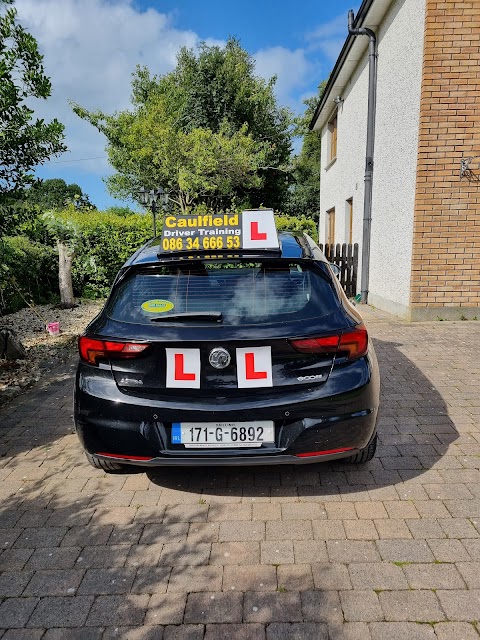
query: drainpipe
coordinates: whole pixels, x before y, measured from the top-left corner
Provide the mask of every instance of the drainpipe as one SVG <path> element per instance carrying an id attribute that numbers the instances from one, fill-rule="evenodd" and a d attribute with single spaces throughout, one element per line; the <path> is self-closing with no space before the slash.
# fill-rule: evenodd
<path id="1" fill-rule="evenodd" d="M 375 121 L 377 82 L 377 62 L 378 54 L 376 33 L 368 28 L 353 28 L 354 20 L 354 11 L 350 10 L 348 16 L 348 30 L 350 35 L 357 36 L 365 35 L 369 37 L 369 76 L 366 153 L 363 231 L 361 283 L 361 302 L 365 304 L 368 302 L 369 284 L 370 252 L 371 232 L 373 175 L 374 161 Z"/>

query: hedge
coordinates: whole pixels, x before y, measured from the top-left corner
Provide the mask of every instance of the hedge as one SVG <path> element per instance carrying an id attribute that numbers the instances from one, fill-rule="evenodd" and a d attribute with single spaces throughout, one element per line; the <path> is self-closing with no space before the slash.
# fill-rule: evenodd
<path id="1" fill-rule="evenodd" d="M 0 275 L 0 311 L 2 315 L 15 312 L 26 306 L 26 303 L 43 304 L 58 300 L 58 258 L 56 250 L 52 247 L 43 245 L 24 236 L 0 237 L 1 270 Z"/>
<path id="2" fill-rule="evenodd" d="M 317 242 L 318 240 L 318 230 L 315 221 L 304 216 L 290 216 L 292 215 L 277 213 L 279 214 L 275 214 L 276 226 L 278 231 L 303 231 L 313 238 Z"/>
<path id="3" fill-rule="evenodd" d="M 73 282 L 76 295 L 84 297 L 102 297 L 108 295 L 113 280 L 120 267 L 139 247 L 152 237 L 152 221 L 150 215 L 135 214 L 125 217 L 106 212 L 74 213 L 68 217 L 77 225 L 80 238 L 76 257 L 73 268 Z M 317 231 L 315 222 L 303 216 L 297 217 L 276 213 L 277 230 L 304 231 L 316 239 Z M 158 219 L 156 224 L 160 234 L 162 220 Z"/>
<path id="4" fill-rule="evenodd" d="M 142 245 L 153 236 L 151 215 L 134 214 L 126 216 L 111 212 L 88 211 L 71 213 L 64 216 L 76 226 L 76 255 L 72 271 L 75 296 L 95 298 L 108 295 L 112 282 L 123 263 Z M 26 305 L 19 292 L 30 302 L 39 303 L 51 302 L 58 299 L 58 254 L 54 247 L 44 245 L 24 235 L 0 239 L 0 252 L 3 243 L 8 276 L 0 281 L 0 309 L 2 314 L 16 311 Z M 303 216 L 296 217 L 276 213 L 277 230 L 304 231 L 316 239 L 317 231 L 315 222 Z M 32 236 L 53 242 L 44 225 L 38 219 L 35 228 L 24 230 Z M 161 229 L 163 223 L 159 218 L 157 228 Z"/>
<path id="5" fill-rule="evenodd" d="M 72 271 L 74 290 L 76 295 L 84 297 L 102 297 L 108 294 L 112 283 L 118 271 L 125 261 L 142 245 L 152 237 L 152 217 L 135 214 L 125 217 L 107 212 L 90 211 L 83 213 L 76 213 L 68 217 L 77 226 L 78 232 L 77 249 Z"/>

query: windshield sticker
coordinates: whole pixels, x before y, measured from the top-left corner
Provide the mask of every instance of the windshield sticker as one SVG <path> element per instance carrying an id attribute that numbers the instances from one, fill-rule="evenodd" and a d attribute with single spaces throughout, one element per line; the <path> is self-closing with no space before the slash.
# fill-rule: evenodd
<path id="1" fill-rule="evenodd" d="M 164 313 L 170 311 L 174 308 L 174 304 L 171 301 L 159 299 L 154 300 L 150 300 L 146 301 L 141 305 L 141 309 L 146 312 L 151 313 Z"/>

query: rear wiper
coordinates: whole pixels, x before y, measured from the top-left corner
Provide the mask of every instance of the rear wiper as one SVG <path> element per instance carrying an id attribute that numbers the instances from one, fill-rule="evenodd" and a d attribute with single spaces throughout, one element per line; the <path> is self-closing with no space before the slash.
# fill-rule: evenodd
<path id="1" fill-rule="evenodd" d="M 160 316 L 151 319 L 152 322 L 184 321 L 211 321 L 222 322 L 223 318 L 223 314 L 220 312 L 187 312 L 181 313 Z"/>

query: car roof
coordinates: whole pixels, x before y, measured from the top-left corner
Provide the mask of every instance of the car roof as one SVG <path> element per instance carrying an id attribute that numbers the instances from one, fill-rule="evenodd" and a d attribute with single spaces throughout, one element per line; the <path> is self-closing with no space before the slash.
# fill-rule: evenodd
<path id="1" fill-rule="evenodd" d="M 308 259 L 320 261 L 326 261 L 323 254 L 314 242 L 308 235 L 301 232 L 278 232 L 280 250 L 230 250 L 223 252 L 225 256 L 257 258 L 290 259 Z M 125 267 L 163 263 L 196 257 L 222 257 L 222 252 L 217 250 L 196 251 L 192 253 L 186 251 L 176 252 L 160 253 L 160 238 L 154 238 L 138 249 L 136 253 L 131 256 L 124 265 Z"/>

